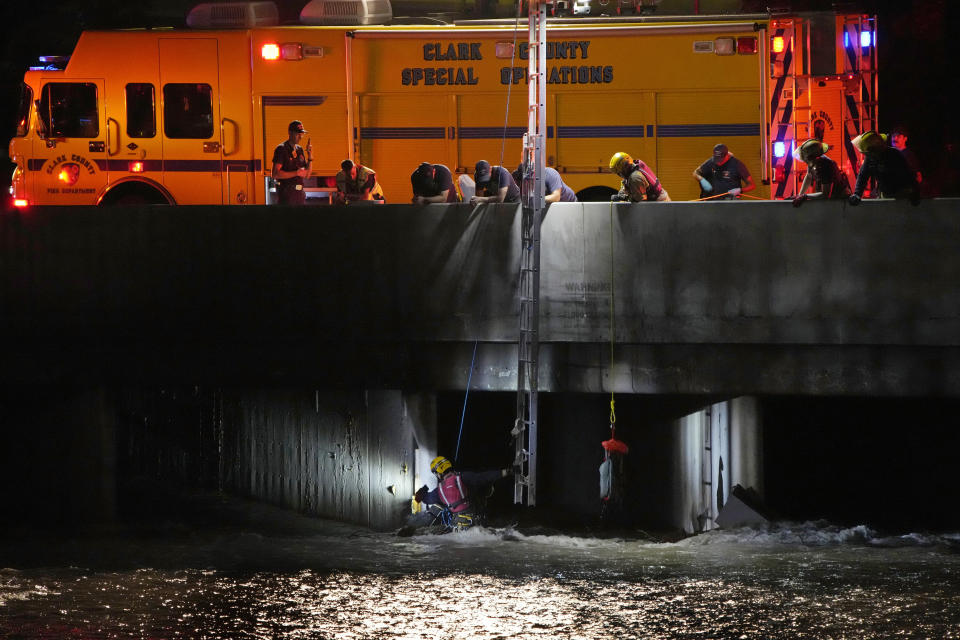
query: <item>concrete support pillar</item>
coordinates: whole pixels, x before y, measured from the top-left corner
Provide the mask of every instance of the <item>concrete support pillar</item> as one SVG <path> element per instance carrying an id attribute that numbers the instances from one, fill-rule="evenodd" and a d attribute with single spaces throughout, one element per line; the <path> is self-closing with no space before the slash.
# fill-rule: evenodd
<path id="1" fill-rule="evenodd" d="M 702 467 L 703 461 L 705 411 L 699 411 L 676 420 L 673 441 L 669 443 L 670 467 L 673 478 L 671 497 L 671 510 L 668 524 L 689 534 L 702 530 L 704 515 L 709 503 L 705 504 Z"/>
<path id="2" fill-rule="evenodd" d="M 762 495 L 762 427 L 757 399 L 750 397 L 741 397 L 728 401 L 720 402 L 676 420 L 673 440 L 670 444 L 672 464 L 676 479 L 673 485 L 671 525 L 690 533 L 712 529 L 716 518 L 729 496 L 734 485 L 739 484 L 746 488 L 752 488 Z"/>
<path id="3" fill-rule="evenodd" d="M 759 496 L 764 497 L 763 458 L 763 443 L 762 420 L 759 403 L 756 397 L 744 396 L 730 400 L 730 479 L 731 485 L 739 484 L 745 488 L 753 488 Z"/>
<path id="4" fill-rule="evenodd" d="M 432 459 L 438 455 L 437 414 L 437 399 L 435 393 L 404 393 L 403 398 L 403 412 L 405 432 L 412 435 L 413 456 L 409 476 L 410 483 L 408 487 L 411 493 L 424 484 L 435 485 L 430 480 L 430 470 L 429 465 Z"/>

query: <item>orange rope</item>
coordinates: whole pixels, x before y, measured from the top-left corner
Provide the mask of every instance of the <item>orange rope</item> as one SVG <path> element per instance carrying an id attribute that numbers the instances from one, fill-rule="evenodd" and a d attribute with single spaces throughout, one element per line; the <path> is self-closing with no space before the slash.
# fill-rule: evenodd
<path id="1" fill-rule="evenodd" d="M 697 199 L 696 201 L 705 201 L 725 197 L 727 197 L 730 193 L 726 192 L 724 193 L 715 195 Z M 767 198 L 759 197 L 741 193 L 734 197 L 738 199 L 745 198 L 757 200 L 762 200 L 767 201 Z"/>

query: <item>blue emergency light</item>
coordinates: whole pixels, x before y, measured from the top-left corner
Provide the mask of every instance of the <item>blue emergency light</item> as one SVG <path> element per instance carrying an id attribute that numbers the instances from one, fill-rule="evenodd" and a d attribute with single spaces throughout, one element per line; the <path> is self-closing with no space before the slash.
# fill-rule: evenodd
<path id="1" fill-rule="evenodd" d="M 785 157 L 786 153 L 786 146 L 784 141 L 778 141 L 774 143 L 773 149 L 774 157 L 779 159 Z"/>
<path id="2" fill-rule="evenodd" d="M 868 30 L 864 30 L 859 33 L 860 47 L 865 48 L 875 45 L 875 32 Z M 844 32 L 844 48 L 851 48 L 851 40 L 849 32 Z"/>

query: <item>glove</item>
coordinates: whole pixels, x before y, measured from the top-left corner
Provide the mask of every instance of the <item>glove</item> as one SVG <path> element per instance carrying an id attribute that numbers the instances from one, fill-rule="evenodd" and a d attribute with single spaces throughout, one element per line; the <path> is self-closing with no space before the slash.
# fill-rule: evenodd
<path id="1" fill-rule="evenodd" d="M 727 193 L 730 195 L 735 196 L 739 196 L 741 192 L 741 188 L 737 187 L 739 188 L 734 188 L 729 190 Z"/>
<path id="2" fill-rule="evenodd" d="M 611 202 L 624 202 L 629 200 L 629 196 L 622 193 L 618 193 L 611 196 Z"/>
<path id="3" fill-rule="evenodd" d="M 709 181 L 701 177 L 699 180 L 702 190 L 706 193 L 712 192 L 713 188 Z"/>
<path id="4" fill-rule="evenodd" d="M 424 501 L 428 493 L 428 489 L 426 485 L 425 485 L 418 489 L 414 496 L 415 500 L 419 503 Z"/>
<path id="5" fill-rule="evenodd" d="M 794 207 L 799 207 L 808 199 L 806 194 L 802 194 L 795 197 L 792 202 Z"/>
<path id="6" fill-rule="evenodd" d="M 514 473 L 513 469 L 509 468 L 505 468 L 501 470 L 501 477 L 505 478 L 511 475 Z"/>
<path id="7" fill-rule="evenodd" d="M 858 194 L 853 194 L 848 197 L 848 201 L 851 206 L 857 206 L 860 204 L 861 198 Z"/>

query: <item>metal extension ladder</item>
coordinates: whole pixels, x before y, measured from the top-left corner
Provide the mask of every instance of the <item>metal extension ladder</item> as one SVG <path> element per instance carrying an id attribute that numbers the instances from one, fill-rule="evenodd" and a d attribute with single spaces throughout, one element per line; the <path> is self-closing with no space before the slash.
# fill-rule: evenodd
<path id="1" fill-rule="evenodd" d="M 529 0 L 529 55 L 528 130 L 524 137 L 522 194 L 521 253 L 518 283 L 519 303 L 519 323 L 517 385 L 517 413 L 512 434 L 515 446 L 514 469 L 514 503 L 532 506 L 536 505 L 536 488 L 538 420 L 540 237 L 540 226 L 545 205 L 544 178 L 546 129 L 546 0 Z"/>

